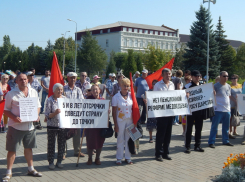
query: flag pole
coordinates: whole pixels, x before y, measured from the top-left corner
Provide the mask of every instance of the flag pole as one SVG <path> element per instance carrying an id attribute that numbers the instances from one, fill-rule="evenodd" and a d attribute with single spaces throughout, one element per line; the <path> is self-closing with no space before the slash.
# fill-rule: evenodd
<path id="1" fill-rule="evenodd" d="M 81 152 L 82 145 L 84 136 L 85 128 L 83 130 L 82 137 L 81 141 L 80 146 L 78 157 L 76 166 L 77 168 L 79 164 L 79 160 Z"/>

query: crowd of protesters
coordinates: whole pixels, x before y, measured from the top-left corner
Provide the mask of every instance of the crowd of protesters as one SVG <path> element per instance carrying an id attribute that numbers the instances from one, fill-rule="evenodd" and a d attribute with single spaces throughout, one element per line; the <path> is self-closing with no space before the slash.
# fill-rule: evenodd
<path id="1" fill-rule="evenodd" d="M 58 116 L 61 111 L 58 107 L 58 98 L 81 99 L 105 99 L 110 100 L 112 110 L 112 117 L 114 124 L 114 128 L 117 138 L 116 164 L 121 166 L 123 158 L 127 164 L 133 164 L 131 157 L 132 152 L 129 149 L 128 141 L 130 137 L 126 130 L 127 127 L 133 123 L 132 116 L 132 108 L 133 102 L 130 90 L 130 80 L 120 73 L 110 73 L 108 78 L 101 84 L 99 75 L 94 75 L 91 82 L 86 72 L 81 72 L 79 81 L 77 73 L 71 71 L 67 75 L 67 81 L 65 85 L 58 83 L 54 84 L 53 88 L 49 88 L 50 82 L 50 70 L 45 70 L 45 74 L 42 78 L 40 83 L 35 74 L 35 69 L 31 68 L 28 72 L 24 73 L 17 70 L 15 74 L 8 75 L 3 73 L 1 76 L 0 91 L 0 102 L 5 98 L 5 104 L 4 113 L 0 125 L 1 132 L 7 132 L 6 142 L 7 158 L 7 170 L 3 181 L 10 181 L 12 174 L 12 169 L 19 146 L 23 143 L 24 149 L 24 153 L 28 166 L 28 175 L 39 177 L 43 175 L 33 167 L 33 158 L 32 149 L 37 147 L 36 138 L 36 129 L 43 130 L 44 123 L 40 120 L 40 116 L 36 121 L 30 122 L 22 122 L 20 118 L 19 103 L 19 98 L 38 97 L 41 95 L 41 103 L 38 98 L 38 114 L 45 114 L 44 122 L 46 122 L 48 143 L 47 146 L 47 158 L 49 165 L 49 169 L 63 168 L 62 160 L 65 160 L 67 151 L 67 130 L 59 127 L 59 118 Z M 191 115 L 183 116 L 173 116 L 153 118 L 147 118 L 145 91 L 163 91 L 182 90 L 201 85 L 205 83 L 199 71 L 197 70 L 183 72 L 179 70 L 175 72 L 175 77 L 170 69 L 166 68 L 162 70 L 162 80 L 152 80 L 153 89 L 150 89 L 146 79 L 148 75 L 148 70 L 136 71 L 132 79 L 134 84 L 134 89 L 140 113 L 140 118 L 136 126 L 141 129 L 145 123 L 146 129 L 149 133 L 149 143 L 153 143 L 153 132 L 156 131 L 155 150 L 155 160 L 162 162 L 164 159 L 171 160 L 169 153 L 172 131 L 172 125 L 177 126 L 182 123 L 185 143 L 185 153 L 191 153 L 191 141 L 193 134 L 192 129 L 195 125 L 195 139 L 194 150 L 198 152 L 205 152 L 201 145 L 201 135 L 204 120 L 210 118 L 212 123 L 208 143 L 210 148 L 215 148 L 215 140 L 217 136 L 218 126 L 222 121 L 222 139 L 223 145 L 229 146 L 233 146 L 229 140 L 239 136 L 236 129 L 231 123 L 232 117 L 238 116 L 237 107 L 237 94 L 243 93 L 243 87 L 238 82 L 239 76 L 234 73 L 231 77 L 231 85 L 227 84 L 229 76 L 226 71 L 222 71 L 219 76 L 215 79 L 214 92 L 216 98 L 217 104 L 214 108 L 205 109 L 193 112 Z M 88 156 L 87 165 L 91 165 L 93 161 L 92 157 L 95 153 L 95 158 L 94 162 L 97 166 L 101 164 L 100 157 L 105 139 L 100 134 L 101 128 L 85 129 L 87 150 L 82 153 L 80 149 L 81 133 L 81 129 L 75 129 L 72 136 L 74 152 L 74 156 L 85 157 L 85 152 Z M 58 152 L 56 165 L 54 164 L 56 139 L 57 137 Z M 139 151 L 139 138 L 135 143 L 136 155 Z M 49 89 L 53 89 L 53 95 L 48 98 Z"/>

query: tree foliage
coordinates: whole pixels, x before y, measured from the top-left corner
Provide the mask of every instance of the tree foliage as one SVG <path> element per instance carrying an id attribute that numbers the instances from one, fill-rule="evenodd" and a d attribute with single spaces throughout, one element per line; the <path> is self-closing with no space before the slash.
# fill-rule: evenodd
<path id="1" fill-rule="evenodd" d="M 125 76 L 129 78 L 130 72 L 133 74 L 134 73 L 137 71 L 137 68 L 134 56 L 134 51 L 132 49 L 128 49 L 128 53 L 127 58 L 124 65 L 123 66 L 123 73 Z"/>
<path id="2" fill-rule="evenodd" d="M 91 34 L 88 30 L 85 35 L 82 36 L 82 41 L 81 45 L 78 50 L 78 54 L 77 63 L 81 71 L 87 71 L 87 72 L 89 76 L 93 73 L 96 73 L 101 71 L 106 68 L 107 62 L 107 56 L 104 50 L 98 44 L 98 42 L 94 36 L 93 38 Z"/>
<path id="3" fill-rule="evenodd" d="M 207 10 L 201 5 L 199 10 L 196 14 L 197 21 L 193 22 L 193 25 L 191 26 L 190 33 L 191 33 L 190 38 L 190 42 L 187 43 L 187 47 L 186 52 L 183 56 L 186 60 L 184 62 L 186 71 L 187 70 L 198 70 L 204 75 L 206 75 L 207 61 L 207 31 L 209 24 L 212 20 L 211 19 L 209 23 L 208 21 L 208 17 L 210 16 Z M 215 39 L 215 35 L 212 29 L 212 25 L 210 26 L 209 47 L 209 77 L 214 78 L 220 70 L 220 66 L 218 45 Z"/>
<path id="4" fill-rule="evenodd" d="M 233 66 L 235 67 L 235 71 L 234 73 L 239 75 L 240 77 L 245 78 L 245 71 L 244 73 L 245 67 L 245 45 L 244 43 L 237 49 L 236 60 L 236 61 L 234 65 Z"/>
<path id="5" fill-rule="evenodd" d="M 110 54 L 110 58 L 106 71 L 106 78 L 108 78 L 109 74 L 112 73 L 116 73 L 116 68 L 114 58 L 115 56 L 115 52 L 112 50 Z"/>
<path id="6" fill-rule="evenodd" d="M 173 69 L 178 70 L 183 70 L 185 69 L 184 64 L 185 58 L 182 56 L 186 53 L 185 49 L 187 48 L 186 45 L 187 44 L 182 43 L 180 48 L 176 50 L 175 56 L 174 56 L 175 58 L 173 66 Z"/>

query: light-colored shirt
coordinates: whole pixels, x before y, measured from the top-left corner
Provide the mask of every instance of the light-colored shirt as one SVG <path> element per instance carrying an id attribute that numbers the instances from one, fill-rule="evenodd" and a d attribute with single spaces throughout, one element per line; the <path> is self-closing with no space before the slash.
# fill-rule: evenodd
<path id="1" fill-rule="evenodd" d="M 11 90 L 15 88 L 16 88 L 17 83 L 16 85 L 15 80 L 16 79 L 11 79 L 13 80 L 9 80 L 8 83 L 8 84 L 11 88 Z"/>
<path id="2" fill-rule="evenodd" d="M 47 88 L 49 89 L 50 81 L 50 76 L 46 77 L 47 76 L 43 76 L 41 79 L 42 82 L 43 80 L 43 85 Z M 46 92 L 45 88 L 44 90 L 43 88 L 43 92 Z"/>
<path id="3" fill-rule="evenodd" d="M 131 93 L 128 93 L 128 96 L 126 100 L 122 97 L 121 93 L 118 93 L 112 97 L 112 105 L 113 107 L 117 107 L 117 121 L 121 121 L 127 119 L 132 119 L 132 107 L 133 103 L 131 95 Z"/>
<path id="4" fill-rule="evenodd" d="M 17 87 L 10 91 L 9 91 L 5 97 L 6 101 L 5 100 L 5 105 L 4 110 L 12 112 L 15 116 L 20 117 L 19 100 L 19 98 L 24 98 L 35 97 L 37 98 L 37 103 L 38 103 L 37 107 L 40 108 L 42 107 L 38 98 L 38 93 L 33 88 L 29 87 L 28 88 L 28 93 L 27 97 L 26 97 L 22 91 L 20 91 L 18 87 Z M 18 130 L 25 131 L 29 131 L 34 129 L 33 122 L 24 122 L 18 123 L 9 118 L 8 125 Z"/>
<path id="5" fill-rule="evenodd" d="M 58 101 L 56 100 L 54 100 L 53 96 L 52 96 L 48 98 L 46 102 L 45 113 L 46 118 L 48 118 L 47 121 L 47 126 L 55 127 L 59 127 L 59 116 L 58 114 L 53 117 L 54 118 L 49 118 L 49 114 L 52 113 L 53 113 L 57 110 L 55 109 L 58 109 Z M 62 98 L 65 98 L 65 96 L 62 96 Z"/>
<path id="6" fill-rule="evenodd" d="M 91 83 L 89 83 L 89 82 L 85 80 L 83 84 L 82 85 L 81 80 L 77 80 L 75 84 L 76 87 L 80 88 L 84 96 L 85 96 L 86 92 L 85 91 L 86 86 Z"/>
<path id="7" fill-rule="evenodd" d="M 68 84 L 63 87 L 64 91 L 64 95 L 66 98 L 75 99 L 84 99 L 83 94 L 80 88 L 79 88 L 75 86 L 74 87 L 73 89 L 70 88 Z"/>
<path id="8" fill-rule="evenodd" d="M 112 80 L 108 80 L 106 84 L 106 88 L 108 89 L 110 94 L 112 94 L 113 86 L 118 83 L 117 80 L 114 80 L 112 83 Z M 107 97 L 109 95 L 107 92 Z"/>
<path id="9" fill-rule="evenodd" d="M 163 80 L 162 80 L 158 82 L 154 85 L 153 91 L 162 91 L 175 90 L 175 87 L 172 81 L 169 81 L 168 87 L 166 84 L 165 84 Z"/>
<path id="10" fill-rule="evenodd" d="M 230 87 L 231 85 L 231 95 L 236 101 L 237 95 L 237 94 L 241 94 L 242 92 L 242 85 L 241 84 L 237 84 L 237 86 L 233 86 L 231 83 Z M 232 100 L 230 98 L 230 102 L 231 108 L 235 108 L 236 107 L 236 103 Z"/>
<path id="11" fill-rule="evenodd" d="M 32 79 L 34 80 L 30 83 L 27 84 L 30 86 L 31 86 L 31 88 L 35 89 L 38 93 L 42 88 L 42 87 L 37 79 Z"/>
<path id="12" fill-rule="evenodd" d="M 220 84 L 220 82 L 219 82 L 215 84 L 214 85 L 214 89 L 216 93 L 216 98 L 217 106 L 214 107 L 214 111 L 225 112 L 230 112 L 230 98 L 229 98 L 231 95 L 231 89 L 230 85 L 226 83 L 225 85 Z"/>
<path id="13" fill-rule="evenodd" d="M 138 87 L 137 88 L 136 98 L 137 96 L 137 98 L 141 98 L 141 95 L 146 93 L 144 92 L 149 90 L 149 87 L 145 79 L 141 77 L 140 77 L 136 79 L 134 86 Z"/>

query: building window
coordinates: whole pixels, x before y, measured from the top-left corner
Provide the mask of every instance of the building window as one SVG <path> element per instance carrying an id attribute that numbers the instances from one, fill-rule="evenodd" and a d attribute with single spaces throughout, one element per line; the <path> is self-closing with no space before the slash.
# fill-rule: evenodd
<path id="1" fill-rule="evenodd" d="M 164 44 L 160 43 L 160 49 L 163 49 L 163 45 Z"/>
<path id="2" fill-rule="evenodd" d="M 142 33 L 142 29 L 139 29 L 139 33 Z"/>
<path id="3" fill-rule="evenodd" d="M 138 40 L 135 40 L 135 47 L 138 47 Z"/>
<path id="4" fill-rule="evenodd" d="M 108 29 L 108 33 L 110 33 L 110 29 Z"/>
<path id="5" fill-rule="evenodd" d="M 150 31 L 151 36 L 153 33 L 153 31 Z"/>
<path id="6" fill-rule="evenodd" d="M 138 29 L 134 29 L 134 32 L 137 33 L 138 33 Z"/>
<path id="7" fill-rule="evenodd" d="M 144 30 L 144 33 L 147 34 L 148 34 L 148 30 Z"/>
<path id="8" fill-rule="evenodd" d="M 140 41 L 140 48 L 144 47 L 142 45 L 142 41 Z"/>
<path id="9" fill-rule="evenodd" d="M 172 36 L 172 33 L 169 33 L 169 36 Z"/>
<path id="10" fill-rule="evenodd" d="M 175 33 L 174 32 L 174 36 L 177 37 L 177 34 Z"/>
<path id="11" fill-rule="evenodd" d="M 127 28 L 125 27 L 123 27 L 123 31 L 126 32 L 127 30 Z"/>
<path id="12" fill-rule="evenodd" d="M 127 39 L 124 39 L 124 45 L 126 48 L 127 44 Z"/>
<path id="13" fill-rule="evenodd" d="M 128 31 L 131 32 L 132 32 L 132 28 L 128 28 Z"/>
<path id="14" fill-rule="evenodd" d="M 104 33 L 103 32 L 103 30 L 100 30 L 100 34 Z"/>
<path id="15" fill-rule="evenodd" d="M 165 36 L 168 36 L 168 32 L 165 32 Z"/>
<path id="16" fill-rule="evenodd" d="M 160 35 L 163 35 L 163 32 L 160 32 Z"/>
<path id="17" fill-rule="evenodd" d="M 155 31 L 155 35 L 158 35 L 158 31 Z"/>
<path id="18" fill-rule="evenodd" d="M 132 47 L 132 40 L 130 38 L 129 43 L 129 47 Z"/>
<path id="19" fill-rule="evenodd" d="M 109 41 L 110 40 L 106 39 L 106 47 L 109 47 Z"/>

